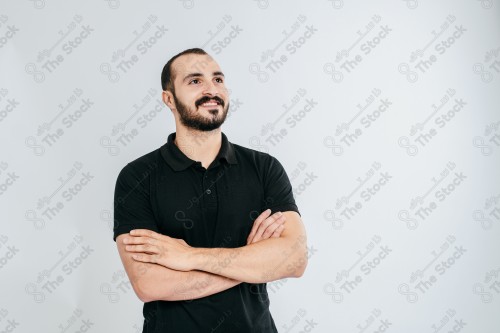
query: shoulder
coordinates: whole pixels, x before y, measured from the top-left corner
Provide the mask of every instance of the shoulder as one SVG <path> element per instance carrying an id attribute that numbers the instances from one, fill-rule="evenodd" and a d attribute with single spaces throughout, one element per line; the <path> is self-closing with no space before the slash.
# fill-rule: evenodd
<path id="1" fill-rule="evenodd" d="M 118 179 L 130 180 L 135 179 L 137 180 L 142 179 L 149 177 L 154 170 L 156 170 L 159 164 L 159 148 L 158 148 L 127 163 L 121 170 L 118 176 Z"/>
<path id="2" fill-rule="evenodd" d="M 250 161 L 258 165 L 268 165 L 278 161 L 276 158 L 268 153 L 256 150 L 232 143 L 238 161 L 242 160 L 246 162 Z"/>
<path id="3" fill-rule="evenodd" d="M 250 170 L 254 170 L 264 181 L 273 179 L 285 172 L 283 165 L 279 162 L 277 158 L 268 153 L 248 148 L 235 144 L 233 144 L 234 149 L 238 164 L 242 164 L 245 171 L 250 172 Z"/>

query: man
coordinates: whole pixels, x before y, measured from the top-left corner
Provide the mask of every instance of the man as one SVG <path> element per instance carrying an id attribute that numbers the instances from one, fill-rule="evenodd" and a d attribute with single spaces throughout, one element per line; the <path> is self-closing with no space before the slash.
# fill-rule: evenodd
<path id="1" fill-rule="evenodd" d="M 271 155 L 230 143 L 220 127 L 225 120 L 229 107 L 229 98 L 224 75 L 216 62 L 201 49 L 189 49 L 175 56 L 166 63 L 161 76 L 164 103 L 170 108 L 175 118 L 176 132 L 169 135 L 167 143 L 160 148 L 126 165 L 119 174 L 115 189 L 114 236 L 121 259 L 136 294 L 144 303 L 144 332 L 238 332 L 277 332 L 269 307 L 266 282 L 288 277 L 301 277 L 307 264 L 306 233 L 293 197 L 291 185 L 282 165 Z"/>

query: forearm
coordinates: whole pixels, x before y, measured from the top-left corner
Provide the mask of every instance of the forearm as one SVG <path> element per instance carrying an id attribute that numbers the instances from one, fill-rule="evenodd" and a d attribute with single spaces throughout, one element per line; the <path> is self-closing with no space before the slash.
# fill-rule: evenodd
<path id="1" fill-rule="evenodd" d="M 117 243 L 118 251 L 134 290 L 138 297 L 144 302 L 148 302 L 158 300 L 171 301 L 195 299 L 211 295 L 228 289 L 240 283 L 240 282 L 224 277 L 201 271 L 193 271 L 185 272 L 171 269 L 161 265 L 153 263 L 147 263 L 135 261 L 132 257 L 133 253 L 127 252 L 123 240 L 130 235 L 124 234 L 117 237 Z"/>
<path id="2" fill-rule="evenodd" d="M 202 271 L 232 279 L 238 281 L 252 283 L 263 283 L 287 277 L 298 277 L 302 275 L 307 264 L 307 253 L 305 229 L 298 213 L 293 211 L 288 211 L 276 220 L 271 216 L 263 222 L 265 232 L 258 226 L 256 232 L 252 231 L 247 240 L 250 244 L 239 248 L 194 248 L 188 245 L 185 241 L 160 234 L 150 230 L 139 229 L 131 230 L 129 237 L 124 239 L 122 248 L 134 262 L 157 264 L 178 272 Z M 278 225 L 272 221 L 276 221 L 284 219 L 288 222 L 285 229 L 278 231 L 276 238 L 273 236 Z M 273 230 L 268 230 L 269 224 L 275 226 Z M 226 284 L 219 280 L 224 288 Z M 204 292 L 210 292 L 210 288 Z M 160 275 L 159 279 L 165 278 Z"/>
<path id="3" fill-rule="evenodd" d="M 302 275 L 307 264 L 307 254 L 306 237 L 302 235 L 293 239 L 273 238 L 238 248 L 201 248 L 193 249 L 192 257 L 192 261 L 194 269 L 204 271 L 247 283 L 264 283 L 288 277 L 297 277 Z"/>
<path id="4" fill-rule="evenodd" d="M 135 277 L 133 284 L 140 299 L 145 302 L 160 300 L 167 301 L 190 300 L 209 296 L 231 288 L 239 284 L 240 282 L 229 278 L 201 271 L 193 271 L 185 272 L 173 270 L 157 264 L 144 264 L 148 265 L 142 268 L 144 274 Z"/>

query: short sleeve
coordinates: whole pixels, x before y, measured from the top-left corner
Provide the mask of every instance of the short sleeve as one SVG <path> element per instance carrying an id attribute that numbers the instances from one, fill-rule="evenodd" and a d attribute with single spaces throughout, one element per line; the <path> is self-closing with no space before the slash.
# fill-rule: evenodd
<path id="1" fill-rule="evenodd" d="M 280 211 L 282 212 L 287 211 L 294 211 L 300 214 L 294 198 L 291 184 L 287 175 L 281 163 L 273 156 L 269 155 L 270 159 L 267 166 L 265 181 L 265 199 L 267 204 L 266 207 L 271 209 L 273 213 Z"/>
<path id="2" fill-rule="evenodd" d="M 114 200 L 114 218 L 113 239 L 115 240 L 121 234 L 127 233 L 134 229 L 148 229 L 158 232 L 158 227 L 153 212 L 151 204 L 149 186 L 151 173 L 144 173 L 134 168 L 129 162 L 121 171 L 118 176 L 115 187 Z"/>

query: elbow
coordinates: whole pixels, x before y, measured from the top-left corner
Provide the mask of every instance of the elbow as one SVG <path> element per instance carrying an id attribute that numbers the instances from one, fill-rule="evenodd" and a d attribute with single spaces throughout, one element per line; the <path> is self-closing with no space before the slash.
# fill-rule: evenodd
<path id="1" fill-rule="evenodd" d="M 305 272 L 308 263 L 308 259 L 307 254 L 302 261 L 301 261 L 299 266 L 297 267 L 296 268 L 294 272 L 293 277 L 297 278 L 302 277 Z"/>
<path id="2" fill-rule="evenodd" d="M 305 266 L 301 268 L 296 270 L 294 273 L 293 277 L 295 278 L 299 278 L 302 277 L 305 272 L 306 266 Z"/>
<path id="3" fill-rule="evenodd" d="M 298 278 L 302 276 L 305 272 L 307 265 L 308 265 L 309 253 L 307 246 L 304 244 L 303 252 L 302 253 L 297 260 L 297 263 L 295 271 L 294 277 Z"/>
<path id="4" fill-rule="evenodd" d="M 149 294 L 141 292 L 136 292 L 136 294 L 140 300 L 144 303 L 146 303 L 154 301 L 154 300 Z"/>
<path id="5" fill-rule="evenodd" d="M 147 281 L 141 280 L 136 280 L 136 281 L 132 283 L 132 286 L 134 291 L 136 295 L 142 302 L 146 303 L 158 300 L 154 297 L 153 289 L 152 291 L 152 289 Z"/>
<path id="6" fill-rule="evenodd" d="M 134 291 L 136 295 L 142 302 L 146 303 L 156 301 L 169 301 L 188 300 L 193 299 L 188 297 L 192 295 L 190 295 L 185 293 L 181 290 L 175 290 L 171 288 L 168 289 L 162 288 L 162 292 L 160 293 L 154 283 L 145 279 L 141 279 L 132 284 Z"/>
<path id="7" fill-rule="evenodd" d="M 147 288 L 144 285 L 141 281 L 136 281 L 132 283 L 133 289 L 136 295 L 141 301 L 145 303 L 153 301 L 153 300 L 148 292 Z"/>
<path id="8" fill-rule="evenodd" d="M 308 254 L 306 250 L 305 254 L 298 256 L 288 267 L 288 277 L 298 278 L 303 276 L 304 273 L 308 264 Z"/>

